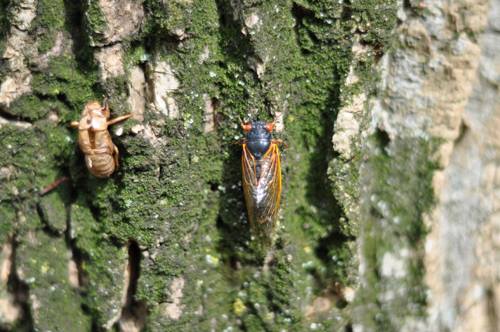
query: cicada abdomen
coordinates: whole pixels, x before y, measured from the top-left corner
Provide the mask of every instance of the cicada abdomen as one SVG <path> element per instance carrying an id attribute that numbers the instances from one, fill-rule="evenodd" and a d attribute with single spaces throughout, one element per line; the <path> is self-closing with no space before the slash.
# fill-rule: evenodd
<path id="1" fill-rule="evenodd" d="M 242 183 L 249 222 L 254 236 L 260 239 L 263 243 L 268 245 L 272 244 L 278 224 L 278 214 L 280 205 L 282 185 L 281 174 L 280 154 L 277 141 L 273 140 L 271 135 L 274 125 L 273 123 L 266 123 L 259 121 L 254 121 L 242 125 L 247 138 L 243 141 L 242 164 Z"/>

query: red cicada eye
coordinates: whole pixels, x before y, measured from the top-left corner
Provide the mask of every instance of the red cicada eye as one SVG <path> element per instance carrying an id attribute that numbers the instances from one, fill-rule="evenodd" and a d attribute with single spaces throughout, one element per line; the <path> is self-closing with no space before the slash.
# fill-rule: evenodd
<path id="1" fill-rule="evenodd" d="M 272 132 L 274 130 L 275 124 L 273 121 L 272 123 L 268 123 L 266 124 L 266 128 L 268 132 Z"/>
<path id="2" fill-rule="evenodd" d="M 251 123 L 242 123 L 241 126 L 244 132 L 246 133 L 251 131 L 252 130 L 252 126 Z"/>

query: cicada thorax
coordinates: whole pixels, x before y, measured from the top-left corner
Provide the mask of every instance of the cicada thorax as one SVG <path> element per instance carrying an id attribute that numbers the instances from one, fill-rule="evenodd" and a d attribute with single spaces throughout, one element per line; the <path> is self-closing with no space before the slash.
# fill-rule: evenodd
<path id="1" fill-rule="evenodd" d="M 243 187 L 248 217 L 253 233 L 266 242 L 272 242 L 277 225 L 281 193 L 281 169 L 279 149 L 277 144 L 273 142 L 272 136 L 267 124 L 259 121 L 255 121 L 251 123 L 250 130 L 247 130 L 246 139 L 243 145 L 242 161 Z"/>

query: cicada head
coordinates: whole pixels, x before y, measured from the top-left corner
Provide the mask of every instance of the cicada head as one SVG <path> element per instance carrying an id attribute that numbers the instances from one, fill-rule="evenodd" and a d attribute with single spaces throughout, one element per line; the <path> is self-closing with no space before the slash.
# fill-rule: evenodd
<path id="1" fill-rule="evenodd" d="M 99 112 L 100 112 L 102 108 L 100 103 L 97 101 L 90 101 L 85 105 L 82 116 L 92 116 L 94 112 L 98 111 Z"/>
<path id="2" fill-rule="evenodd" d="M 269 124 L 262 121 L 253 121 L 243 126 L 246 136 L 246 143 L 249 150 L 255 158 L 260 159 L 268 150 L 271 144 L 272 138 L 271 132 L 273 128 L 274 124 L 270 123 Z"/>

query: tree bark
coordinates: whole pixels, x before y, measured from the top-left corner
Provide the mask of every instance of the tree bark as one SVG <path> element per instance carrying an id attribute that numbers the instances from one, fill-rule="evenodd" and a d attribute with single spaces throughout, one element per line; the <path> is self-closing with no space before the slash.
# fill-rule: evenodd
<path id="1" fill-rule="evenodd" d="M 499 140 L 494 127 L 500 114 L 498 107 L 498 1 L 270 0 L 0 0 L 0 330 L 13 331 L 493 331 L 500 325 L 500 273 L 498 251 L 498 170 Z M 263 248 L 261 239 L 249 231 L 241 186 L 241 119 L 276 120 L 276 137 L 287 142 L 283 152 L 283 203 L 273 246 Z M 86 102 L 108 98 L 112 117 L 132 113 L 132 119 L 111 128 L 113 140 L 120 151 L 120 169 L 107 180 L 90 176 L 69 122 L 78 120 Z M 65 178 L 52 192 L 42 192 L 53 182 Z"/>

